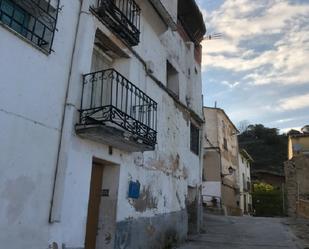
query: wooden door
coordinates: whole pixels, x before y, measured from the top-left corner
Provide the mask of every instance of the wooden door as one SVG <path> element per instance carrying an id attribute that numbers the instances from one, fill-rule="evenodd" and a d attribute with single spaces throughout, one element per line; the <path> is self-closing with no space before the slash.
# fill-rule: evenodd
<path id="1" fill-rule="evenodd" d="M 103 170 L 103 166 L 98 164 L 94 163 L 92 167 L 91 181 L 89 198 L 88 211 L 85 244 L 85 249 L 95 249 L 96 247 L 96 239 L 98 226 L 98 222 L 100 206 L 101 190 L 102 182 Z"/>
<path id="2" fill-rule="evenodd" d="M 247 208 L 247 197 L 248 196 L 244 195 L 244 212 L 246 215 L 248 211 Z"/>

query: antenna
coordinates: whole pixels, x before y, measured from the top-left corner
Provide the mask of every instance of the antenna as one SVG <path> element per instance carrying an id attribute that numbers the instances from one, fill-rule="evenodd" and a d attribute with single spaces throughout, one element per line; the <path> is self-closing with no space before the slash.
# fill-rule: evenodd
<path id="1" fill-rule="evenodd" d="M 205 40 L 212 40 L 221 39 L 222 37 L 222 33 L 215 33 L 207 35 L 202 39 Z"/>

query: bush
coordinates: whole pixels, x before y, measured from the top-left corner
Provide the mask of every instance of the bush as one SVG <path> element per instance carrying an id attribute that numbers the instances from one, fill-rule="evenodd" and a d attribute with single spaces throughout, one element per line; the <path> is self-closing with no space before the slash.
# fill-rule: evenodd
<path id="1" fill-rule="evenodd" d="M 264 183 L 257 183 L 259 184 L 254 184 L 254 187 L 252 195 L 253 209 L 254 207 L 255 213 L 254 211 L 255 216 L 269 217 L 276 216 L 284 216 L 282 202 L 283 204 L 282 194 L 281 190 L 273 189 L 275 188 L 271 185 Z"/>

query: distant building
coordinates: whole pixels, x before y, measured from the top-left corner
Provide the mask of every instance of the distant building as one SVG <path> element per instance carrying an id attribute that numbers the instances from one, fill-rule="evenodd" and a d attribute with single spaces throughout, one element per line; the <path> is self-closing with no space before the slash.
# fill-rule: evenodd
<path id="1" fill-rule="evenodd" d="M 309 126 L 307 125 L 301 129 L 302 133 L 297 133 L 289 134 L 288 149 L 288 156 L 289 160 L 285 164 L 285 176 L 287 199 L 287 211 L 290 216 L 295 216 L 295 215 L 304 217 L 309 218 L 309 152 Z"/>
<path id="2" fill-rule="evenodd" d="M 287 202 L 287 212 L 289 216 L 293 216 L 298 215 L 303 216 L 309 218 L 309 159 L 309 155 L 301 155 L 294 157 L 286 162 L 285 163 L 286 190 Z"/>
<path id="3" fill-rule="evenodd" d="M 295 133 L 289 134 L 288 143 L 288 159 L 291 159 L 296 156 L 305 155 L 309 155 L 309 126 L 306 126 L 302 128 L 302 132 L 304 133 Z"/>
<path id="4" fill-rule="evenodd" d="M 238 161 L 238 153 L 239 153 L 237 136 L 238 130 L 223 110 L 219 108 L 203 107 L 205 121 L 203 139 L 203 161 L 203 188 L 202 192 L 203 196 L 203 201 L 205 205 L 214 205 L 221 206 L 226 210 L 228 214 L 237 215 L 241 214 L 239 199 L 239 189 L 237 175 L 239 162 Z"/>
<path id="5" fill-rule="evenodd" d="M 251 180 L 253 183 L 257 183 L 261 182 L 266 183 L 271 185 L 275 188 L 277 189 L 281 189 L 285 181 L 285 177 L 284 172 L 277 172 L 273 170 L 260 169 L 256 169 L 252 170 L 251 168 Z"/>
<path id="6" fill-rule="evenodd" d="M 239 166 L 237 174 L 238 174 L 238 183 L 240 191 L 239 198 L 239 204 L 241 211 L 242 209 L 243 214 L 247 214 L 251 212 L 252 210 L 252 205 L 251 186 L 252 188 L 251 181 L 251 176 L 250 174 L 251 164 L 253 161 L 252 157 L 250 156 L 246 150 L 242 149 L 239 153 Z"/>

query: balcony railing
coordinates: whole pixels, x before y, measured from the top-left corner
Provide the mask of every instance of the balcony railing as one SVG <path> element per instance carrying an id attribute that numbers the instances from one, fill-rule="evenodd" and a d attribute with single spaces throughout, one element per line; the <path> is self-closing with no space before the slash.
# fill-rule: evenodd
<path id="1" fill-rule="evenodd" d="M 83 75 L 83 83 L 81 104 L 79 126 L 103 125 L 122 130 L 125 137 L 130 138 L 140 143 L 145 144 L 151 147 L 154 147 L 156 143 L 157 115 L 157 103 L 148 96 L 119 73 L 113 69 L 110 69 Z"/>
<path id="2" fill-rule="evenodd" d="M 102 20 L 112 31 L 116 33 L 123 39 L 131 46 L 135 46 L 139 43 L 140 29 L 140 14 L 141 10 L 134 0 L 98 0 L 98 6 L 95 10 Z"/>
<path id="3" fill-rule="evenodd" d="M 52 45 L 56 28 L 59 0 L 26 0 L 22 1 L 6 0 L 0 0 L 0 22 L 4 24 L 12 29 L 24 37 L 31 42 L 38 46 L 42 49 L 49 53 L 52 51 Z"/>

